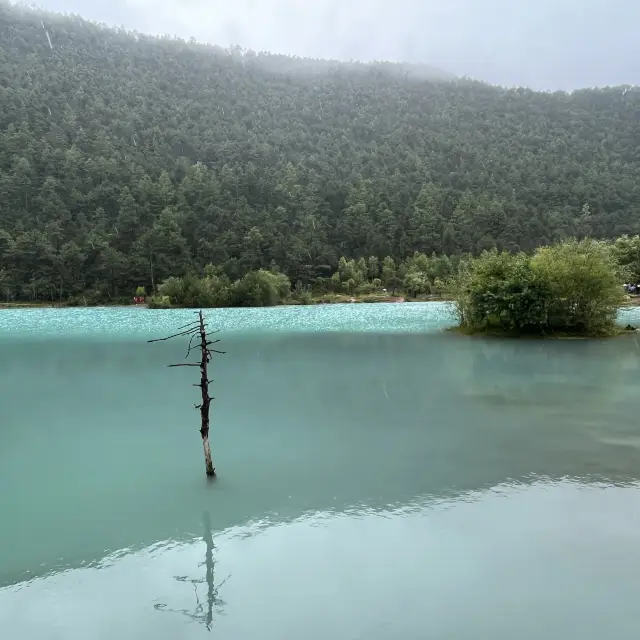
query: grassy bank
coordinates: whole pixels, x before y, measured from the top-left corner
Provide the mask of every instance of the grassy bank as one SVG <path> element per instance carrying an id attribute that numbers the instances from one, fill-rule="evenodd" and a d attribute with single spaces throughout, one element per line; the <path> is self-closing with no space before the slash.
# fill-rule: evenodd
<path id="1" fill-rule="evenodd" d="M 416 297 L 410 297 L 402 292 L 397 295 L 375 294 L 352 295 L 354 296 L 339 294 L 325 294 L 312 297 L 312 304 L 351 303 L 388 303 L 411 302 L 427 302 L 446 301 L 450 299 L 442 296 L 432 295 L 420 295 Z M 290 304 L 299 304 L 295 301 Z"/>
<path id="2" fill-rule="evenodd" d="M 22 309 L 45 308 L 85 308 L 94 307 L 98 308 L 105 307 L 114 307 L 137 306 L 118 302 L 101 302 L 93 304 L 79 304 L 76 302 L 49 302 L 36 301 L 32 302 L 0 302 L 0 310 L 7 309 Z"/>
<path id="3" fill-rule="evenodd" d="M 406 302 L 407 298 L 403 295 L 391 296 L 393 295 L 377 294 L 349 295 L 343 294 L 324 294 L 312 297 L 311 304 L 332 304 L 355 303 L 389 303 Z M 291 304 L 299 304 L 295 301 L 292 301 Z"/>
<path id="4" fill-rule="evenodd" d="M 373 294 L 352 295 L 340 294 L 322 294 L 312 295 L 308 302 L 304 302 L 294 299 L 290 299 L 277 306 L 295 306 L 328 304 L 369 303 L 429 302 L 434 301 L 443 301 L 447 299 L 439 296 L 420 296 L 411 298 L 401 293 L 397 295 Z M 49 302 L 35 301 L 33 302 L 0 302 L 0 310 L 7 309 L 52 308 L 123 307 L 127 306 L 149 308 L 187 308 L 180 305 L 165 304 L 161 305 L 136 305 L 119 302 L 112 303 L 104 302 L 88 305 L 79 305 L 75 303 L 61 302 Z M 640 298 L 637 303 L 640 304 Z"/>
<path id="5" fill-rule="evenodd" d="M 11 309 L 34 308 L 43 308 L 60 307 L 65 305 L 49 303 L 37 302 L 7 302 L 3 303 L 0 303 L 0 309 Z"/>
<path id="6" fill-rule="evenodd" d="M 303 301 L 293 298 L 288 299 L 279 304 L 272 306 L 307 306 L 331 304 L 369 304 L 392 303 L 431 302 L 445 301 L 449 299 L 438 296 L 426 296 L 424 295 L 413 298 L 408 297 L 402 294 L 395 295 L 377 294 L 362 294 L 350 295 L 342 294 L 326 293 L 322 294 L 313 295 Z M 163 301 L 159 303 L 152 301 L 146 306 L 152 309 L 167 309 L 192 308 L 184 305 L 171 304 Z"/>

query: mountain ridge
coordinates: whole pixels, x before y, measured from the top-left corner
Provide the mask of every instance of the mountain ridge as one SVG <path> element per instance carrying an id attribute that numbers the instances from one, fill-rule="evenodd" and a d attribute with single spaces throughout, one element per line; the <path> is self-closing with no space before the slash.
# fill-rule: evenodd
<path id="1" fill-rule="evenodd" d="M 265 69 L 244 53 L 213 55 L 215 47 L 169 38 L 158 38 L 100 26 L 76 17 L 54 16 L 5 4 L 0 4 L 0 260 L 5 296 L 22 299 L 75 295 L 88 289 L 112 298 L 149 281 L 149 254 L 154 257 L 158 280 L 215 264 L 232 278 L 275 263 L 295 280 L 309 282 L 336 267 L 340 256 L 402 259 L 415 251 L 455 255 L 491 247 L 526 250 L 570 235 L 608 237 L 640 231 L 640 91 L 626 87 L 554 93 L 502 88 L 466 79 L 423 79 L 366 64 L 301 74 Z M 273 67 L 295 58 L 264 56 Z"/>

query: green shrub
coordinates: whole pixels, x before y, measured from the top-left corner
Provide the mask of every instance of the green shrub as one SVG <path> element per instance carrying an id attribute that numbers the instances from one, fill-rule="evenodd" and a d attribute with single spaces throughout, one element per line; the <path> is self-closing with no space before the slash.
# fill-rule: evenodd
<path id="1" fill-rule="evenodd" d="M 181 303 L 183 299 L 183 278 L 171 277 L 158 286 L 158 296 L 153 297 L 167 297 L 177 304 Z"/>
<path id="2" fill-rule="evenodd" d="M 408 295 L 414 298 L 422 294 L 427 294 L 431 292 L 431 284 L 426 275 L 425 272 L 410 270 L 405 275 L 403 283 L 403 289 Z"/>
<path id="3" fill-rule="evenodd" d="M 305 286 L 300 280 L 298 280 L 292 294 L 293 299 L 299 304 L 303 305 L 307 305 L 312 304 L 313 301 L 311 288 L 309 286 Z"/>
<path id="4" fill-rule="evenodd" d="M 377 292 L 378 290 L 375 284 L 366 282 L 357 288 L 357 293 L 361 295 L 369 295 Z"/>
<path id="5" fill-rule="evenodd" d="M 557 332 L 588 335 L 599 335 L 613 333 L 617 311 L 623 297 L 617 274 L 618 269 L 610 244 L 587 239 L 582 241 L 570 240 L 554 246 L 538 249 L 532 257 L 522 253 L 512 254 L 495 250 L 485 251 L 477 258 L 461 261 L 457 273 L 448 283 L 448 290 L 453 300 L 461 328 L 471 332 L 495 331 L 516 334 L 544 334 Z"/>
<path id="6" fill-rule="evenodd" d="M 159 295 L 151 297 L 147 300 L 148 308 L 153 309 L 167 309 L 172 307 L 171 299 L 167 296 L 161 296 Z"/>
<path id="7" fill-rule="evenodd" d="M 615 240 L 613 244 L 614 256 L 620 267 L 619 274 L 620 280 L 624 282 L 636 283 L 640 283 L 640 236 L 637 235 L 632 237 L 624 235 Z"/>
<path id="8" fill-rule="evenodd" d="M 168 300 L 170 305 L 189 308 L 202 308 L 236 306 L 270 306 L 283 303 L 290 298 L 291 292 L 290 281 L 284 274 L 262 270 L 249 272 L 241 279 L 232 284 L 226 276 L 222 275 L 212 267 L 208 265 L 202 278 L 192 274 L 181 278 L 170 277 L 158 287 L 158 295 L 151 304 L 165 304 L 159 300 Z"/>
<path id="9" fill-rule="evenodd" d="M 209 275 L 200 278 L 194 275 L 188 275 L 183 278 L 169 278 L 158 287 L 158 295 L 169 299 L 173 305 L 189 308 L 205 308 L 230 306 L 230 284 L 227 278 L 223 276 Z"/>
<path id="10" fill-rule="evenodd" d="M 618 274 L 619 267 L 611 245 L 605 242 L 587 239 L 578 242 L 572 239 L 557 245 L 538 249 L 531 260 L 531 266 L 540 279 L 544 281 L 549 290 L 548 323 L 549 330 L 596 335 L 613 331 L 618 310 L 623 300 L 624 296 Z"/>
<path id="11" fill-rule="evenodd" d="M 231 297 L 234 306 L 250 306 L 255 307 L 279 305 L 290 297 L 290 282 L 285 275 L 264 270 L 250 271 L 241 279 L 234 283 Z"/>

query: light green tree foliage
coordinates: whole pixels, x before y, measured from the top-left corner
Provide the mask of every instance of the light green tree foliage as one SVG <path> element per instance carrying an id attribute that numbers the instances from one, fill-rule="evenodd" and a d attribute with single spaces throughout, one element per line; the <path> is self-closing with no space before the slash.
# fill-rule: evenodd
<path id="1" fill-rule="evenodd" d="M 235 282 L 232 288 L 232 302 L 234 306 L 246 306 L 257 307 L 278 305 L 287 299 L 290 295 L 290 281 L 284 274 L 276 274 L 262 269 L 247 273 L 243 278 Z"/>
<path id="2" fill-rule="evenodd" d="M 405 272 L 403 284 L 404 291 L 409 295 L 415 297 L 422 294 L 429 294 L 434 292 L 434 283 L 438 281 L 440 290 L 442 287 L 442 280 L 448 278 L 452 273 L 452 267 L 451 262 L 447 256 L 437 256 L 434 252 L 430 257 L 417 251 L 412 257 L 405 262 L 404 266 Z"/>
<path id="3" fill-rule="evenodd" d="M 449 283 L 450 290 L 458 315 L 461 326 L 470 331 L 479 332 L 497 329 L 507 332 L 523 333 L 543 331 L 547 313 L 548 295 L 544 285 L 532 268 L 529 255 L 498 252 L 496 249 L 482 253 L 479 257 L 461 263 L 457 273 Z"/>
<path id="4" fill-rule="evenodd" d="M 405 261 L 397 263 L 388 255 L 381 263 L 378 257 L 361 258 L 357 260 L 340 257 L 337 270 L 330 279 L 330 286 L 333 291 L 346 293 L 350 295 L 371 293 L 378 292 L 383 286 L 393 292 L 401 289 L 411 297 L 428 294 L 432 292 L 432 282 L 437 278 L 444 279 L 452 274 L 452 265 L 449 257 L 434 254 L 430 257 L 422 253 L 415 252 L 412 256 Z"/>
<path id="5" fill-rule="evenodd" d="M 420 295 L 429 294 L 431 291 L 431 284 L 424 273 L 416 271 L 408 271 L 404 277 L 403 286 L 405 292 L 410 296 L 415 298 Z"/>
<path id="6" fill-rule="evenodd" d="M 437 279 L 445 279 L 452 275 L 453 271 L 452 263 L 449 257 L 445 255 L 437 256 L 434 252 L 430 258 L 430 268 L 429 277 L 434 280 Z"/>
<path id="7" fill-rule="evenodd" d="M 617 273 L 618 267 L 610 244 L 589 239 L 578 241 L 572 239 L 557 245 L 538 249 L 532 257 L 524 253 L 512 254 L 495 250 L 485 251 L 478 257 L 461 262 L 457 273 L 449 282 L 449 288 L 462 328 L 470 332 L 495 331 L 514 334 L 549 334 L 561 332 L 588 335 L 605 335 L 614 331 L 616 314 L 623 297 Z"/>
<path id="8" fill-rule="evenodd" d="M 389 256 L 384 258 L 382 265 L 382 282 L 385 288 L 393 290 L 399 286 L 395 262 L 393 258 Z"/>
<path id="9" fill-rule="evenodd" d="M 635 284 L 640 283 L 640 236 L 636 235 L 631 237 L 624 235 L 615 240 L 613 247 L 615 256 L 621 268 L 620 276 L 622 280 Z"/>
<path id="10" fill-rule="evenodd" d="M 578 241 L 571 239 L 560 244 L 538 249 L 531 260 L 531 265 L 538 278 L 545 283 L 549 294 L 547 323 L 550 330 L 568 331 L 593 335 L 611 332 L 614 328 L 617 311 L 624 297 L 618 274 L 618 266 L 611 244 L 591 239 Z"/>
<path id="11" fill-rule="evenodd" d="M 292 293 L 292 298 L 299 304 L 304 305 L 308 305 L 312 303 L 313 297 L 311 289 L 308 285 L 304 285 L 301 280 L 297 280 L 296 284 Z"/>
<path id="12" fill-rule="evenodd" d="M 403 282 L 404 291 L 410 296 L 415 297 L 422 294 L 428 294 L 431 290 L 431 283 L 429 280 L 429 274 L 431 270 L 431 266 L 429 260 L 426 255 L 416 252 L 411 259 L 406 262 L 406 271 Z"/>
<path id="13" fill-rule="evenodd" d="M 349 279 L 343 282 L 342 283 L 343 288 L 346 293 L 349 294 L 354 294 L 356 291 L 357 286 L 354 278 L 349 278 Z"/>
<path id="14" fill-rule="evenodd" d="M 367 282 L 368 268 L 366 261 L 362 258 L 357 261 L 351 260 L 341 257 L 338 263 L 338 269 L 331 280 L 334 291 L 343 291 L 349 294 L 355 293 Z"/>
<path id="15" fill-rule="evenodd" d="M 158 288 L 158 298 L 168 300 L 170 304 L 189 308 L 212 307 L 224 307 L 232 305 L 231 284 L 228 278 L 212 265 L 206 265 L 203 277 L 198 277 L 192 274 L 181 278 L 177 277 L 171 277 L 164 281 Z"/>
<path id="16" fill-rule="evenodd" d="M 152 306 L 165 306 L 165 302 L 177 306 L 193 308 L 206 307 L 249 306 L 272 306 L 281 304 L 291 297 L 291 287 L 289 279 L 284 274 L 265 270 L 251 271 L 233 283 L 217 269 L 208 265 L 202 278 L 192 274 L 182 277 L 169 277 L 158 287 L 158 298 L 151 301 Z"/>

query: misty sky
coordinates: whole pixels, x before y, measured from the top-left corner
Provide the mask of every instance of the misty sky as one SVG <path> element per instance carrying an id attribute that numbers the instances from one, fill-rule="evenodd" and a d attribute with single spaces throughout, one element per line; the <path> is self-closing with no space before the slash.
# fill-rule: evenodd
<path id="1" fill-rule="evenodd" d="M 47 9 L 77 13 L 85 17 L 149 33 L 168 33 L 224 46 L 238 44 L 245 48 L 314 57 L 369 60 L 378 59 L 427 63 L 458 75 L 466 75 L 498 84 L 528 86 L 539 89 L 565 89 L 612 84 L 640 84 L 640 0 L 38 0 L 36 4 Z"/>

